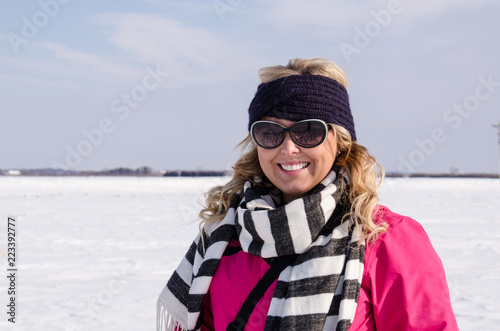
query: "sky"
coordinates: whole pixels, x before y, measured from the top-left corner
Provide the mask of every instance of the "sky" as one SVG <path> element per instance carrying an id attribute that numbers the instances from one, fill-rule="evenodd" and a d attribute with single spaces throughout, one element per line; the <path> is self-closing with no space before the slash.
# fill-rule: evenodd
<path id="1" fill-rule="evenodd" d="M 349 82 L 348 90 L 359 144 L 366 146 L 388 172 L 480 172 L 499 173 L 499 135 L 493 124 L 500 122 L 500 44 L 498 40 L 500 3 L 493 0 L 391 0 L 387 1 L 275 0 L 194 0 L 188 1 L 134 0 L 57 0 L 23 1 L 1 0 L 0 20 L 0 169 L 47 168 L 90 170 L 147 166 L 160 170 L 229 170 L 238 157 L 237 144 L 247 136 L 248 106 L 259 83 L 257 71 L 263 66 L 286 64 L 293 58 L 323 57 L 338 63 L 346 72 Z"/>

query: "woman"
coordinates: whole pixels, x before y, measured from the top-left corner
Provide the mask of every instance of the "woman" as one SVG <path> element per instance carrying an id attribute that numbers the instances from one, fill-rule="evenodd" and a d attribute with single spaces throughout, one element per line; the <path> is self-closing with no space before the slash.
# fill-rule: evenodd
<path id="1" fill-rule="evenodd" d="M 365 148 L 356 143 L 356 134 L 346 89 L 347 81 L 341 69 L 327 59 L 292 59 L 287 66 L 265 67 L 258 72 L 262 81 L 249 108 L 249 136 L 241 143 L 243 153 L 234 166 L 234 176 L 226 185 L 213 188 L 207 193 L 206 208 L 199 213 L 204 223 L 201 235 L 196 238 L 185 257 L 168 282 L 158 301 L 158 329 L 199 330 L 459 330 L 452 310 L 443 266 L 422 227 L 414 220 L 391 212 L 388 208 L 378 205 L 377 189 L 383 177 L 383 170 Z"/>

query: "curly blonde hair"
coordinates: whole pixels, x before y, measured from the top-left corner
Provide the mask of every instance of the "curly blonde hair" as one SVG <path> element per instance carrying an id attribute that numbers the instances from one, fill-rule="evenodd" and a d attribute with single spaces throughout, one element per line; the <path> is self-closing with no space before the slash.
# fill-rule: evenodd
<path id="1" fill-rule="evenodd" d="M 377 190 L 384 177 L 384 171 L 382 167 L 366 148 L 352 141 L 350 134 L 345 128 L 334 124 L 330 124 L 336 136 L 337 147 L 340 154 L 336 157 L 334 165 L 342 167 L 347 171 L 350 179 L 348 187 L 340 188 L 342 193 L 347 192 L 347 198 L 350 205 L 350 210 L 344 217 L 352 217 L 357 226 L 361 227 L 365 241 L 374 241 L 379 233 L 384 233 L 387 227 L 385 223 L 377 224 L 372 220 L 378 205 L 378 200 Z M 206 193 L 205 207 L 198 213 L 201 219 L 200 230 L 208 224 L 222 220 L 229 209 L 234 196 L 241 191 L 246 181 L 252 181 L 256 178 L 266 178 L 258 161 L 257 147 L 249 134 L 239 145 L 241 152 L 240 158 L 233 166 L 234 173 L 231 180 L 224 185 L 214 187 Z M 291 59 L 287 66 L 275 66 L 265 67 L 259 70 L 260 81 L 264 83 L 291 75 L 321 75 L 334 79 L 347 88 L 347 79 L 342 69 L 329 60 L 321 58 L 301 59 Z"/>

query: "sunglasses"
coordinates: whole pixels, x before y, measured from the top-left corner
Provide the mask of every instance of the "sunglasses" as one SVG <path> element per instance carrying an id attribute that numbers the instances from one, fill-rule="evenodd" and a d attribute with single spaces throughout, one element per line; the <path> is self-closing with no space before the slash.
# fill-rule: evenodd
<path id="1" fill-rule="evenodd" d="M 310 148 L 315 147 L 323 143 L 327 137 L 327 133 L 330 128 L 324 121 L 316 119 L 310 119 L 297 122 L 287 128 L 275 122 L 267 121 L 257 121 L 252 124 L 250 131 L 254 142 L 259 146 L 266 149 L 272 149 L 281 145 L 285 138 L 286 133 L 288 132 L 293 142 L 299 146 L 306 148 Z"/>

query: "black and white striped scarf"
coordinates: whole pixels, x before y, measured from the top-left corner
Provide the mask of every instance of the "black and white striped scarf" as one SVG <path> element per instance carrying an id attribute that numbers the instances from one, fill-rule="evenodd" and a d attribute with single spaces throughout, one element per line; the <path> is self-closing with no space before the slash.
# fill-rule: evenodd
<path id="1" fill-rule="evenodd" d="M 264 330 L 348 330 L 355 314 L 363 271 L 364 245 L 357 245 L 363 235 L 350 218 L 339 224 L 345 210 L 339 202 L 340 198 L 338 187 L 345 178 L 333 171 L 313 189 L 310 195 L 281 206 L 276 204 L 276 199 L 264 189 L 249 182 L 245 184 L 243 198 L 234 200 L 224 219 L 218 223 L 208 225 L 203 241 L 199 234 L 161 293 L 158 302 L 157 330 L 199 330 L 201 325 L 200 315 L 203 302 L 218 264 L 230 240 L 237 237 L 245 252 L 266 258 L 297 254 L 297 259 L 280 274 L 269 309 Z"/>

